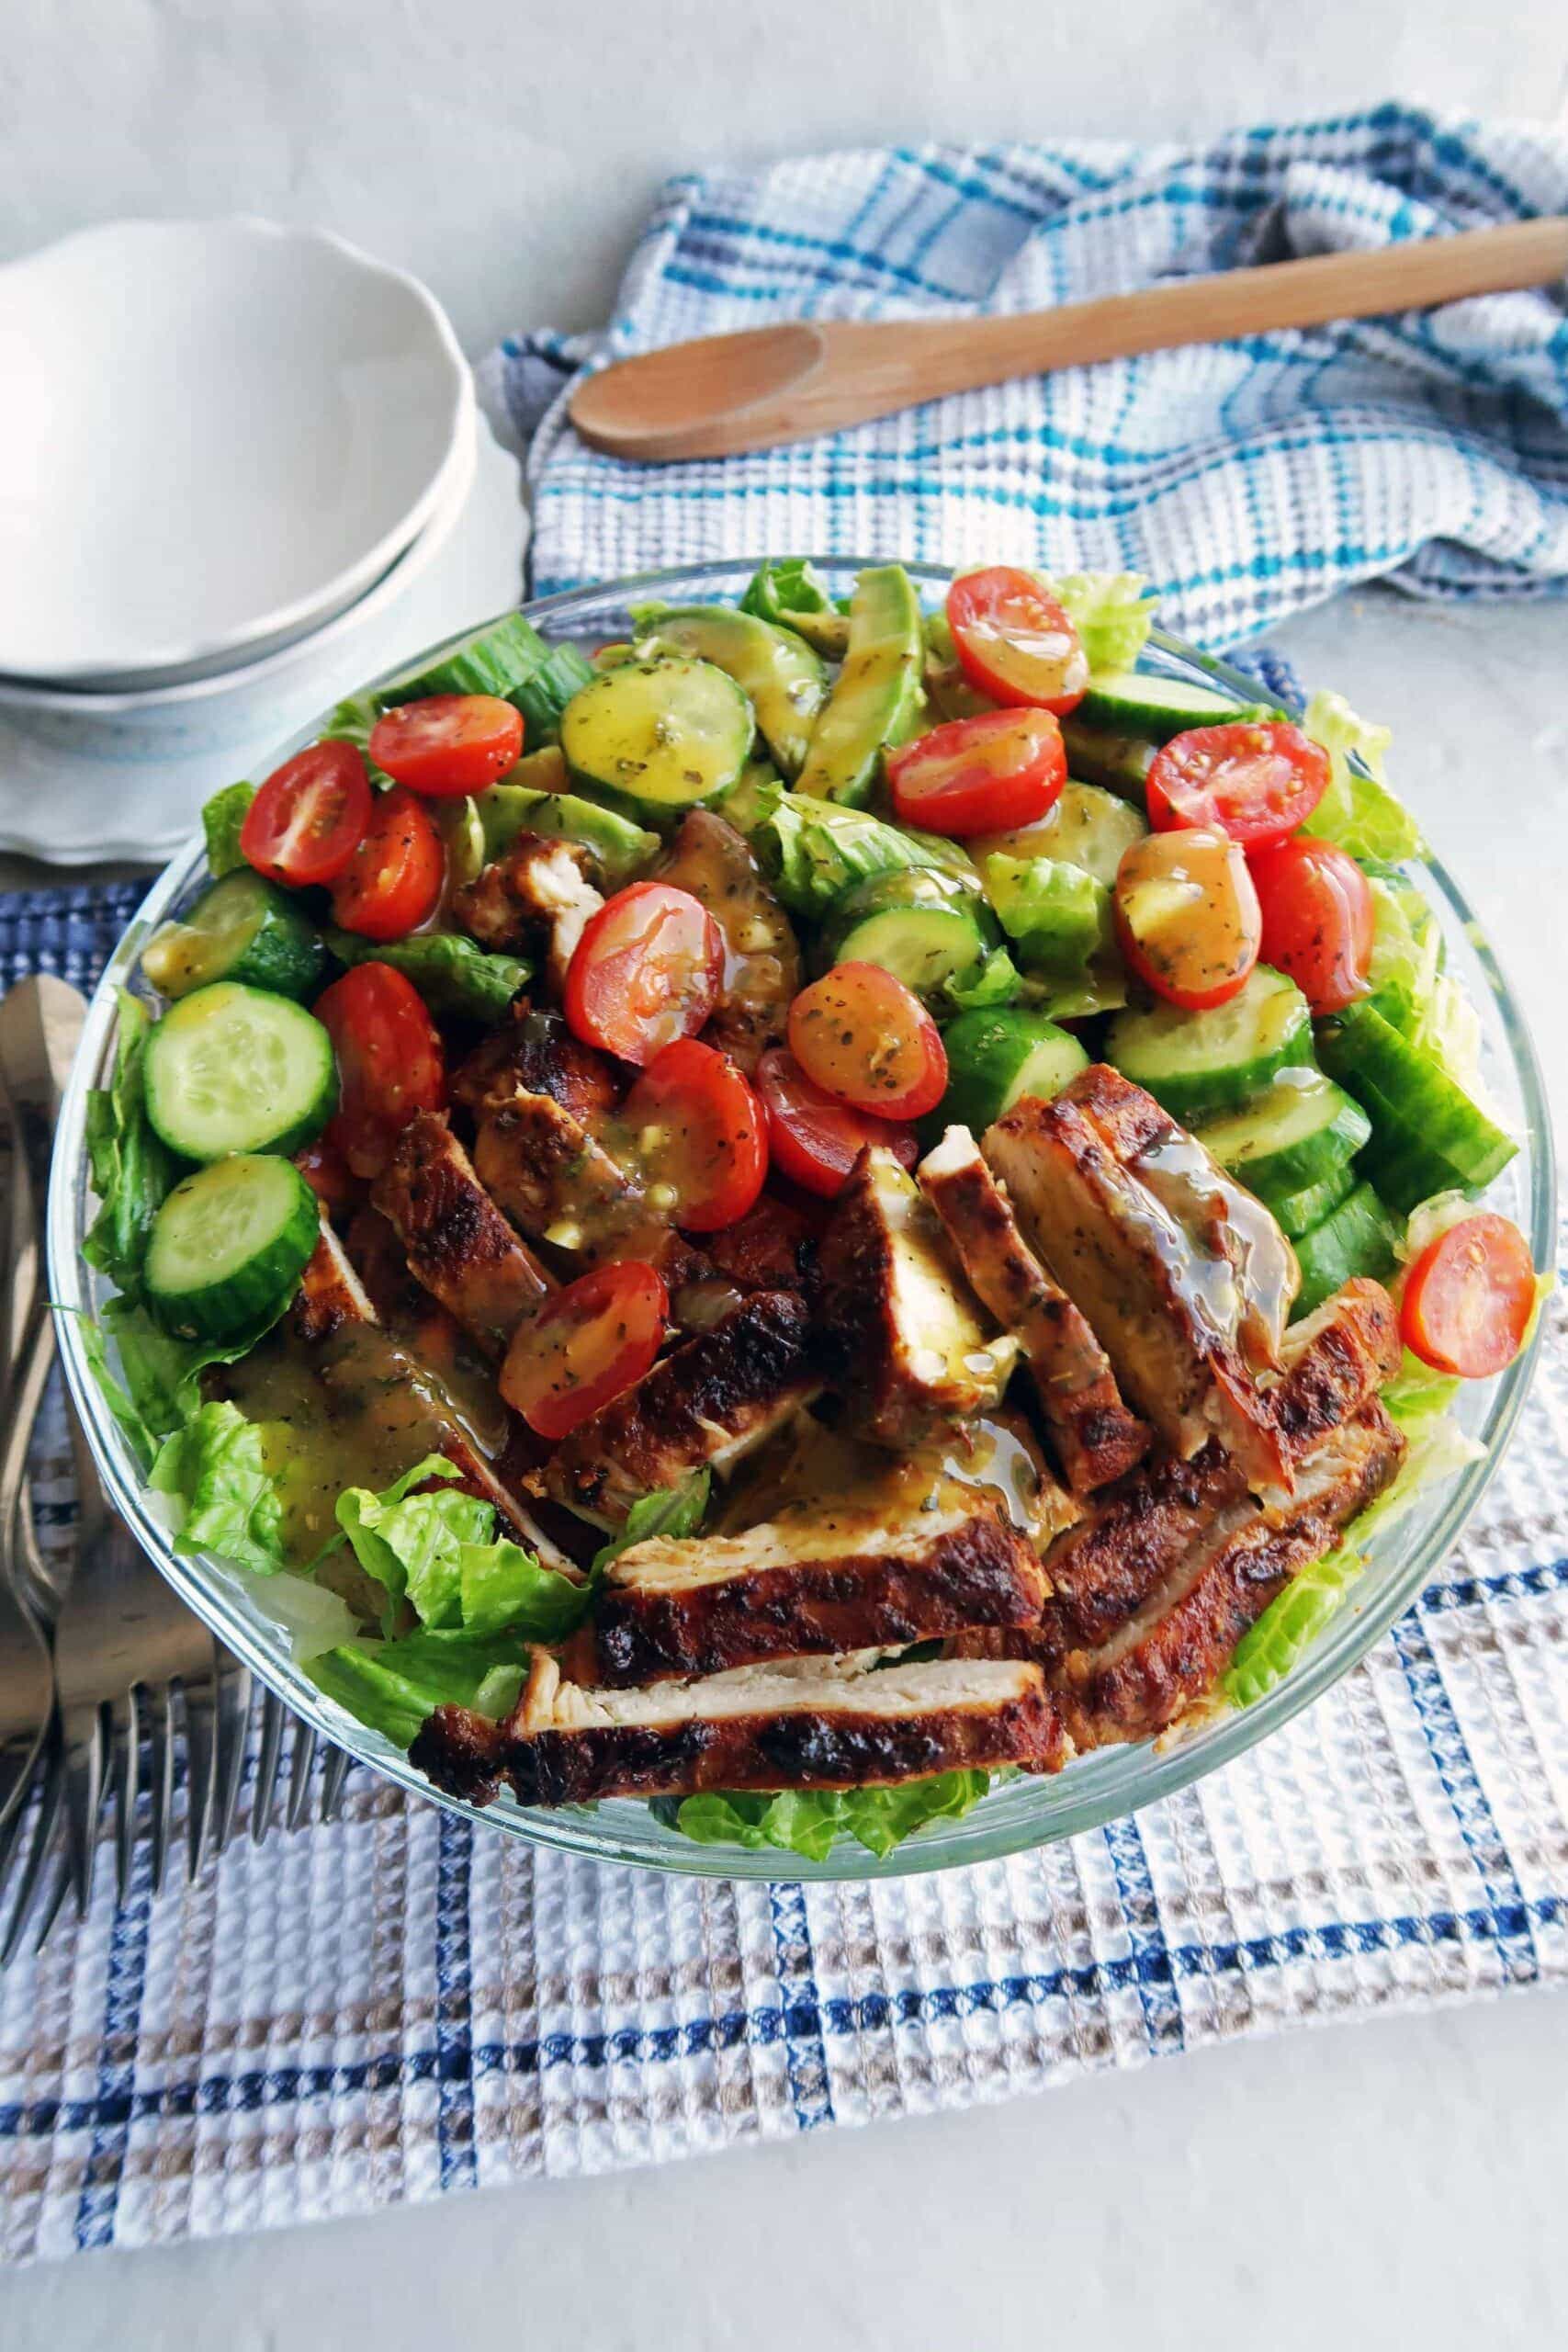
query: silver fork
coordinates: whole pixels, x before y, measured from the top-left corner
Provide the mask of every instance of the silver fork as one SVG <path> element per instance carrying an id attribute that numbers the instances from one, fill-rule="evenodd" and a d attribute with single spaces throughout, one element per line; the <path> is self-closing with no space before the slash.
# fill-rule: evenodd
<path id="1" fill-rule="evenodd" d="M 46 1634 L 23 1596 L 23 1577 L 17 1556 L 17 1538 L 32 1530 L 24 1504 L 27 1451 L 52 1357 L 52 1325 L 32 1312 L 38 1280 L 36 1221 L 25 1147 L 14 1103 L 0 1069 L 0 1108 L 10 1140 L 6 1238 L 3 1354 L 0 1358 L 0 1897 L 17 1869 L 25 1880 L 34 1855 L 42 1851 L 52 1826 L 52 1813 L 44 1803 L 29 1820 L 27 1801 L 53 1712 L 53 1679 Z"/>

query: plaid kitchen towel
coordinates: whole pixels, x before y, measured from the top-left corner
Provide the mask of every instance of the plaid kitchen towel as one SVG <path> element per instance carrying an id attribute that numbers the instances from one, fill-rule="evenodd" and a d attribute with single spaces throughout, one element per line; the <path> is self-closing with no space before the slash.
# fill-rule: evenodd
<path id="1" fill-rule="evenodd" d="M 1443 309 L 1106 363 L 955 397 L 834 437 L 740 458 L 641 469 L 589 452 L 569 427 L 561 392 L 576 368 L 678 341 L 795 316 L 857 318 L 1030 310 L 1248 264 L 1401 242 L 1568 209 L 1568 145 L 1536 129 L 1487 127 L 1390 105 L 1362 116 L 1233 133 L 1201 148 L 1089 142 L 863 152 L 788 161 L 754 175 L 716 171 L 671 182 L 640 242 L 607 336 L 596 342 L 542 334 L 509 341 L 480 372 L 492 403 L 532 445 L 536 591 L 719 555 L 818 551 L 1145 571 L 1161 584 L 1167 623 L 1211 649 L 1237 644 L 1292 611 L 1375 575 L 1423 595 L 1561 594 L 1568 578 L 1568 317 L 1563 288 L 1487 297 Z"/>
<path id="2" fill-rule="evenodd" d="M 674 1880 L 589 1865 L 485 1835 L 356 1771 L 337 1823 L 233 1848 L 198 1884 L 116 1905 L 103 1867 L 92 1916 L 0 1977 L 0 2248 L 17 2258 L 255 2228 L 547 2174 L 587 2173 L 899 2113 L 993 2099 L 1225 2039 L 1568 1979 L 1568 1310 L 1555 1304 L 1533 1396 L 1487 1499 L 1438 1578 L 1361 1667 L 1259 1750 L 1135 1818 L 1043 1851 L 934 1878 L 807 1887 Z M 520 427 L 549 408 L 533 450 L 539 588 L 720 552 L 814 548 L 1139 565 L 1173 584 L 1172 618 L 1211 642 L 1230 642 L 1345 581 L 1392 567 L 1425 593 L 1546 589 L 1566 570 L 1562 311 L 1527 296 L 1428 322 L 1150 361 L 953 403 L 804 451 L 638 475 L 582 452 L 555 399 L 580 354 L 557 337 L 511 345 L 491 373 Z M 1563 202 L 1564 167 L 1541 142 L 1386 110 L 1364 120 L 1232 140 L 1201 155 L 1083 148 L 844 158 L 674 189 L 638 251 L 612 339 L 620 349 L 795 308 L 1047 300 L 1337 237 L 1396 233 Z M 89 980 L 130 911 L 129 896 L 77 889 L 0 901 L 0 982 L 41 967 Z M 72 1505 L 61 1464 L 37 1463 L 45 1517 L 68 1532 Z"/>

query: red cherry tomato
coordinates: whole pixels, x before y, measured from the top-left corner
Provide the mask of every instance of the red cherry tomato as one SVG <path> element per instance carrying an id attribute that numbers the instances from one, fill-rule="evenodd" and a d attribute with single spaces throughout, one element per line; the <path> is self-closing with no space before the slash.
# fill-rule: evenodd
<path id="1" fill-rule="evenodd" d="M 843 1188 L 863 1148 L 878 1145 L 890 1148 L 905 1168 L 913 1169 L 919 1149 L 913 1131 L 857 1110 L 824 1091 L 809 1079 L 784 1047 L 774 1047 L 761 1057 L 756 1075 L 757 1089 L 766 1111 L 773 1163 L 781 1176 L 813 1194 L 830 1199 Z"/>
<path id="2" fill-rule="evenodd" d="M 652 1180 L 671 1185 L 677 1195 L 671 1221 L 688 1231 L 710 1233 L 728 1227 L 751 1210 L 762 1188 L 768 1163 L 766 1121 L 752 1089 L 727 1056 L 690 1036 L 663 1046 L 643 1070 L 627 1095 L 620 1114 Z M 641 1142 L 649 1130 L 657 1131 L 657 1141 Z"/>
<path id="3" fill-rule="evenodd" d="M 446 1100 L 445 1060 L 440 1036 L 413 983 L 388 965 L 371 961 L 353 967 L 325 991 L 312 1009 L 332 1037 L 340 1076 L 340 1105 L 325 1135 L 356 1176 L 371 1179 L 382 1171 L 400 1130 L 420 1111 L 442 1109 Z"/>
<path id="4" fill-rule="evenodd" d="M 1303 835 L 1253 854 L 1249 862 L 1262 913 L 1261 957 L 1296 982 L 1316 1015 L 1337 1012 L 1367 991 L 1375 922 L 1375 906 L 1368 880 L 1353 858 L 1336 844 Z"/>
<path id="5" fill-rule="evenodd" d="M 1281 842 L 1308 820 L 1327 788 L 1331 774 L 1326 752 L 1295 726 L 1282 722 L 1234 722 L 1187 730 L 1160 747 L 1149 768 L 1145 788 L 1148 817 L 1156 831 L 1192 826 L 1222 831 L 1249 851 Z"/>
<path id="6" fill-rule="evenodd" d="M 1504 1369 L 1518 1354 L 1535 1306 L 1536 1277 L 1529 1246 L 1517 1226 L 1498 1214 L 1485 1212 L 1463 1219 L 1432 1242 L 1416 1257 L 1406 1276 L 1401 1306 L 1402 1333 L 1411 1351 L 1434 1369 L 1469 1378 L 1484 1378 Z"/>
<path id="7" fill-rule="evenodd" d="M 1149 835 L 1130 846 L 1121 861 L 1113 894 L 1122 947 L 1132 970 L 1158 997 L 1183 1009 L 1200 1011 L 1222 1004 L 1240 991 L 1258 957 L 1262 927 L 1258 897 L 1241 848 L 1223 833 L 1193 829 Z"/>
<path id="8" fill-rule="evenodd" d="M 333 889 L 333 914 L 340 927 L 379 942 L 393 941 L 425 923 L 440 899 L 445 869 L 444 851 L 433 820 L 419 799 L 403 786 L 395 786 L 377 797 L 363 835 Z"/>
<path id="9" fill-rule="evenodd" d="M 354 1173 L 340 1148 L 323 1135 L 294 1155 L 294 1165 L 303 1175 L 323 1207 L 330 1210 L 359 1206 L 366 1198 L 365 1182 Z"/>
<path id="10" fill-rule="evenodd" d="M 260 787 L 243 820 L 239 840 L 240 852 L 252 866 L 275 882 L 299 888 L 331 883 L 344 872 L 370 820 L 373 797 L 363 759 L 352 743 L 333 740 L 312 745 L 276 769 Z"/>
<path id="11" fill-rule="evenodd" d="M 702 1028 L 716 1006 L 724 977 L 724 940 L 711 915 L 693 895 L 670 884 L 653 881 L 634 884 L 613 896 L 590 920 L 573 955 L 565 984 L 564 1011 L 577 1037 L 633 1063 L 648 1064 L 662 1047 Z"/>
<path id="12" fill-rule="evenodd" d="M 524 728 L 521 714 L 507 701 L 487 695 L 441 695 L 420 699 L 389 709 L 376 722 L 369 738 L 369 758 L 395 780 L 429 797 L 457 797 L 484 790 L 514 765 L 523 750 Z"/>
<path id="13" fill-rule="evenodd" d="M 902 980 L 877 964 L 853 961 L 840 964 L 795 996 L 788 1017 L 788 1039 L 796 1063 L 812 1083 L 841 1102 L 895 1122 L 912 1121 L 934 1108 L 947 1089 L 947 1059 L 940 1031 L 919 1001 Z"/>
<path id="14" fill-rule="evenodd" d="M 971 685 L 1004 706 L 1037 706 L 1061 716 L 1076 707 L 1087 688 L 1090 670 L 1075 626 L 1062 605 L 1027 571 L 999 565 L 955 579 L 946 599 L 946 616 L 961 665 Z"/>
<path id="15" fill-rule="evenodd" d="M 1067 774 L 1066 754 L 1055 715 L 1043 709 L 1020 708 L 992 712 L 951 722 L 887 755 L 886 764 L 896 812 L 904 823 L 957 837 L 1018 828 L 1040 821 L 1058 800 Z"/>
<path id="16" fill-rule="evenodd" d="M 498 1380 L 503 1396 L 538 1435 L 551 1442 L 561 1438 L 643 1376 L 656 1359 L 667 1322 L 668 1300 L 664 1282 L 651 1265 L 631 1261 L 600 1265 L 565 1286 L 517 1329 Z"/>

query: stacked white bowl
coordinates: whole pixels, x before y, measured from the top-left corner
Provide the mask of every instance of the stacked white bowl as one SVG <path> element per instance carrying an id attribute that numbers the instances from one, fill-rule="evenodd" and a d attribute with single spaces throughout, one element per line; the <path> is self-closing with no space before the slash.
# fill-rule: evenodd
<path id="1" fill-rule="evenodd" d="M 0 847 L 69 864 L 164 854 L 190 829 L 201 798 L 330 702 L 434 638 L 517 599 L 524 533 L 515 470 L 477 417 L 470 374 L 440 305 L 418 282 L 326 233 L 239 219 L 207 222 L 125 221 L 89 229 L 0 270 Z"/>

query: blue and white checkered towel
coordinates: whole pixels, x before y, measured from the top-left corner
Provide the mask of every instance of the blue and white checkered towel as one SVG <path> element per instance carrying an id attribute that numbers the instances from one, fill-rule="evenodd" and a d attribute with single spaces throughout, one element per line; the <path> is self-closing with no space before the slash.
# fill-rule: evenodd
<path id="1" fill-rule="evenodd" d="M 863 152 L 787 162 L 754 175 L 710 173 L 672 182 L 640 242 L 606 339 L 532 336 L 507 343 L 485 371 L 491 395 L 532 446 L 537 591 L 721 554 L 800 550 L 883 553 L 947 563 L 1010 560 L 1148 572 L 1161 586 L 1167 622 L 1210 648 L 1235 645 L 1301 607 L 1376 575 L 1426 595 L 1562 594 L 1568 582 L 1568 314 L 1563 289 L 1492 296 L 1443 310 L 1141 356 L 954 397 L 830 438 L 737 459 L 640 469 L 589 452 L 570 429 L 559 393 L 580 364 L 791 316 L 862 317 L 1025 310 L 1292 255 L 1383 245 L 1568 208 L 1568 146 L 1538 130 L 1484 127 L 1392 106 L 1318 124 L 1232 133 L 1202 148 L 1092 143 Z"/>
<path id="2" fill-rule="evenodd" d="M 357 1773 L 339 1823 L 233 1848 L 198 1886 L 115 1906 L 104 1865 L 91 1918 L 0 1978 L 0 2250 L 19 2257 L 254 2228 L 546 2174 L 590 2172 L 898 2113 L 998 2098 L 1231 2038 L 1568 1978 L 1568 1307 L 1558 1302 L 1534 1395 L 1495 1486 L 1443 1573 L 1365 1663 L 1260 1749 L 1133 1820 L 1011 1861 L 924 1880 L 768 1889 L 606 1871 L 481 1834 Z M 555 407 L 534 442 L 539 587 L 737 550 L 825 549 L 1138 565 L 1170 584 L 1167 606 L 1196 636 L 1227 643 L 1348 581 L 1388 570 L 1422 593 L 1547 592 L 1568 570 L 1567 331 L 1559 304 L 1533 295 L 1468 306 L 1438 320 L 1170 356 L 964 399 L 825 444 L 732 463 L 638 473 L 584 453 Z M 611 340 L 621 350 L 787 311 L 1046 300 L 1286 250 L 1467 222 L 1568 202 L 1568 165 L 1543 142 L 1390 110 L 1356 121 L 1233 138 L 1202 153 L 1082 148 L 858 155 L 677 186 L 640 246 Z M 130 913 L 126 896 L 78 890 L 0 901 L 0 985 L 39 967 L 89 978 Z M 491 379 L 522 425 L 557 398 L 575 355 L 557 338 L 499 354 Z M 65 1464 L 34 1465 L 49 1520 L 69 1522 Z"/>

